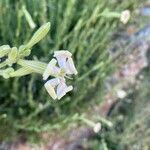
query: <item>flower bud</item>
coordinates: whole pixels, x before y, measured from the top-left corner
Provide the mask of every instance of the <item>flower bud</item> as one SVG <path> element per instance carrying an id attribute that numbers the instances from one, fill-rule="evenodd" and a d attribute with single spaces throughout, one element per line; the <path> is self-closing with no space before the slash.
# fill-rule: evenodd
<path id="1" fill-rule="evenodd" d="M 128 20 L 129 22 L 130 16 L 130 11 L 129 10 L 125 10 L 121 13 L 120 20 L 123 24 L 127 24 Z"/>
<path id="2" fill-rule="evenodd" d="M 27 75 L 32 73 L 34 71 L 32 69 L 25 67 L 23 67 L 15 71 L 10 73 L 10 77 L 18 77 Z"/>
<path id="3" fill-rule="evenodd" d="M 10 68 L 3 70 L 3 76 L 6 80 L 7 79 L 10 77 L 10 73 L 14 72 L 14 70 L 11 66 Z"/>
<path id="4" fill-rule="evenodd" d="M 26 46 L 28 49 L 29 49 L 37 43 L 44 38 L 49 31 L 50 29 L 50 22 L 49 22 L 45 24 L 40 27 L 34 34 L 31 39 Z"/>
<path id="5" fill-rule="evenodd" d="M 101 130 L 101 122 L 100 124 L 99 122 L 95 124 L 93 128 L 93 130 L 96 134 L 97 133 Z"/>
<path id="6" fill-rule="evenodd" d="M 11 49 L 9 45 L 2 45 L 4 46 L 0 46 L 0 58 L 4 57 L 5 56 L 9 53 Z"/>
<path id="7" fill-rule="evenodd" d="M 17 63 L 23 67 L 30 68 L 28 69 L 34 70 L 32 71 L 38 73 L 43 74 L 43 73 L 45 70 L 47 66 L 48 65 L 42 62 L 29 60 L 24 60 L 20 59 Z"/>
<path id="8" fill-rule="evenodd" d="M 25 57 L 30 55 L 31 53 L 31 49 L 26 49 L 23 54 L 24 56 Z"/>
<path id="9" fill-rule="evenodd" d="M 33 20 L 30 14 L 27 10 L 25 6 L 23 6 L 22 9 L 26 19 L 31 29 L 33 29 L 37 26 L 36 25 Z"/>
<path id="10" fill-rule="evenodd" d="M 16 47 L 13 47 L 8 55 L 8 59 L 7 60 L 9 65 L 10 65 L 16 62 L 17 61 L 18 51 Z"/>
<path id="11" fill-rule="evenodd" d="M 19 48 L 19 58 L 23 58 L 30 55 L 31 53 L 31 49 L 26 49 L 26 46 L 25 45 L 21 45 Z"/>
<path id="12" fill-rule="evenodd" d="M 19 48 L 19 54 L 21 54 L 25 51 L 26 47 L 25 45 L 21 45 Z"/>

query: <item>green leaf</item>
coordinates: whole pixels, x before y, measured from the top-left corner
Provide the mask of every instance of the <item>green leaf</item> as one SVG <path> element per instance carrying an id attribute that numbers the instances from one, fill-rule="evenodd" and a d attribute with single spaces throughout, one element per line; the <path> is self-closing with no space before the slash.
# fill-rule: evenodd
<path id="1" fill-rule="evenodd" d="M 16 47 L 13 47 L 8 55 L 8 57 L 7 61 L 9 64 L 10 65 L 11 65 L 17 61 L 18 51 Z"/>

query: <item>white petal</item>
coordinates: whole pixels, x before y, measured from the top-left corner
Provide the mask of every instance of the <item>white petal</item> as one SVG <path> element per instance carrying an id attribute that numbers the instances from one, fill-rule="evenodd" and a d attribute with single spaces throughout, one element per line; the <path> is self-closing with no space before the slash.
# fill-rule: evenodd
<path id="1" fill-rule="evenodd" d="M 56 93 L 54 88 L 48 80 L 44 85 L 47 91 L 51 97 L 55 100 L 57 97 Z"/>
<path id="2" fill-rule="evenodd" d="M 73 90 L 73 86 L 68 86 L 66 90 L 66 93 L 72 90 Z"/>
<path id="3" fill-rule="evenodd" d="M 63 77 L 61 77 L 59 78 L 61 83 L 66 83 L 66 79 Z"/>
<path id="4" fill-rule="evenodd" d="M 121 90 L 117 90 L 117 94 L 118 98 L 122 99 L 126 97 L 127 93 L 123 90 L 119 89 Z"/>
<path id="5" fill-rule="evenodd" d="M 73 87 L 72 86 L 68 86 L 68 88 L 65 82 L 65 78 L 64 80 L 61 80 L 61 81 L 57 88 L 57 95 L 58 99 L 61 99 L 65 94 L 73 89 Z"/>
<path id="6" fill-rule="evenodd" d="M 122 12 L 120 17 L 120 21 L 124 24 L 126 24 L 130 18 L 130 11 L 128 10 L 126 10 Z"/>
<path id="7" fill-rule="evenodd" d="M 72 58 L 68 58 L 67 63 L 68 69 L 70 72 L 70 74 L 75 74 L 76 75 L 78 73 L 76 69 Z"/>
<path id="8" fill-rule="evenodd" d="M 57 57 L 58 64 L 60 68 L 64 70 L 66 74 L 73 74 L 71 73 L 70 73 L 67 63 L 67 58 L 64 56 L 57 56 L 56 59 Z"/>
<path id="9" fill-rule="evenodd" d="M 101 123 L 96 123 L 93 129 L 95 133 L 98 133 L 101 129 Z"/>
<path id="10" fill-rule="evenodd" d="M 61 50 L 59 51 L 55 51 L 54 53 L 54 57 L 62 56 L 67 57 L 71 57 L 72 55 L 69 51 L 65 50 Z"/>
<path id="11" fill-rule="evenodd" d="M 65 91 L 66 87 L 64 83 L 63 85 L 62 83 L 58 85 L 57 90 L 57 98 L 60 99 L 66 94 L 66 89 Z"/>
<path id="12" fill-rule="evenodd" d="M 51 84 L 51 86 L 55 88 L 60 82 L 60 79 L 59 78 L 56 78 L 52 79 L 46 82 L 49 84 Z"/>
<path id="13" fill-rule="evenodd" d="M 68 57 L 71 57 L 68 55 L 66 55 L 62 53 L 63 54 L 58 54 L 55 56 L 58 62 L 59 67 L 65 71 L 67 73 L 68 72 L 67 63 L 66 64 Z"/>
<path id="14" fill-rule="evenodd" d="M 66 74 L 75 74 L 76 76 L 77 72 L 77 71 L 74 65 L 74 63 L 71 57 L 72 55 L 69 51 L 65 51 L 64 50 L 60 51 L 56 51 L 54 54 L 54 58 L 55 56 L 57 60 L 60 67 L 60 68 L 65 70 Z"/>
<path id="15" fill-rule="evenodd" d="M 43 75 L 43 80 L 47 80 L 48 76 L 49 78 L 49 73 L 45 70 L 44 74 Z"/>
<path id="16" fill-rule="evenodd" d="M 62 56 L 58 56 L 56 57 L 58 62 L 59 67 L 65 70 L 66 70 L 67 66 L 66 65 L 66 60 L 67 58 Z"/>
<path id="17" fill-rule="evenodd" d="M 58 76 L 60 74 L 61 70 L 59 67 L 55 66 L 54 66 L 51 71 L 50 74 L 50 75 L 54 76 Z"/>
<path id="18" fill-rule="evenodd" d="M 47 79 L 50 75 L 54 75 L 59 73 L 60 71 L 61 70 L 57 67 L 56 66 L 57 60 L 56 59 L 52 59 L 47 66 L 47 68 L 46 68 L 44 73 L 43 74 L 43 80 L 47 80 Z"/>

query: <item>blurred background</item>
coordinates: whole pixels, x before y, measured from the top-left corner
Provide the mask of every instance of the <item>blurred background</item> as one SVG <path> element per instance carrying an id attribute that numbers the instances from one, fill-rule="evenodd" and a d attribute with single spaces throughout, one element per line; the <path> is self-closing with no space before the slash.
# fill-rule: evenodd
<path id="1" fill-rule="evenodd" d="M 46 91 L 43 85 L 42 77 L 36 74 L 29 75 L 19 78 L 4 79 L 0 76 L 0 150 L 10 149 L 11 150 L 24 150 L 28 149 L 43 150 L 106 150 L 110 149 L 127 150 L 150 150 L 150 112 L 149 108 L 150 104 L 149 100 L 150 96 L 149 52 L 150 46 L 150 2 L 147 0 L 130 0 L 126 1 L 122 0 L 30 0 L 0 0 L 0 45 L 8 45 L 18 47 L 28 41 L 36 30 L 42 25 L 47 22 L 51 22 L 51 29 L 47 36 L 32 49 L 32 55 L 27 59 L 38 59 L 44 62 L 48 63 L 52 57 L 55 50 L 61 50 L 68 49 L 73 55 L 74 61 L 78 71 L 78 75 L 68 82 L 74 86 L 73 91 L 69 93 L 59 101 L 53 101 Z M 120 20 L 119 15 L 125 10 L 130 10 L 131 16 L 127 24 L 123 24 Z M 99 121 L 101 124 L 101 130 L 97 133 L 93 132 L 93 128 Z"/>

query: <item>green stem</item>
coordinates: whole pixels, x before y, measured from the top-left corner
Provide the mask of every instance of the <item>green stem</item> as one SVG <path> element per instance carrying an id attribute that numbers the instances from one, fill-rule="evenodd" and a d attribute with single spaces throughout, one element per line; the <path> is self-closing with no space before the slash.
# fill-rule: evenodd
<path id="1" fill-rule="evenodd" d="M 121 13 L 116 12 L 112 12 L 107 9 L 105 9 L 99 16 L 105 17 L 108 18 L 120 18 L 121 14 Z"/>
<path id="2" fill-rule="evenodd" d="M 108 150 L 107 144 L 103 138 L 102 140 L 102 145 L 104 150 Z"/>
<path id="3" fill-rule="evenodd" d="M 83 117 L 80 117 L 79 120 L 83 121 L 85 123 L 90 126 L 94 127 L 95 125 L 96 124 L 92 121 Z"/>
<path id="4" fill-rule="evenodd" d="M 104 124 L 111 128 L 112 126 L 113 128 L 113 123 L 110 121 L 102 117 L 99 116 L 94 118 L 97 120 L 98 120 Z"/>

